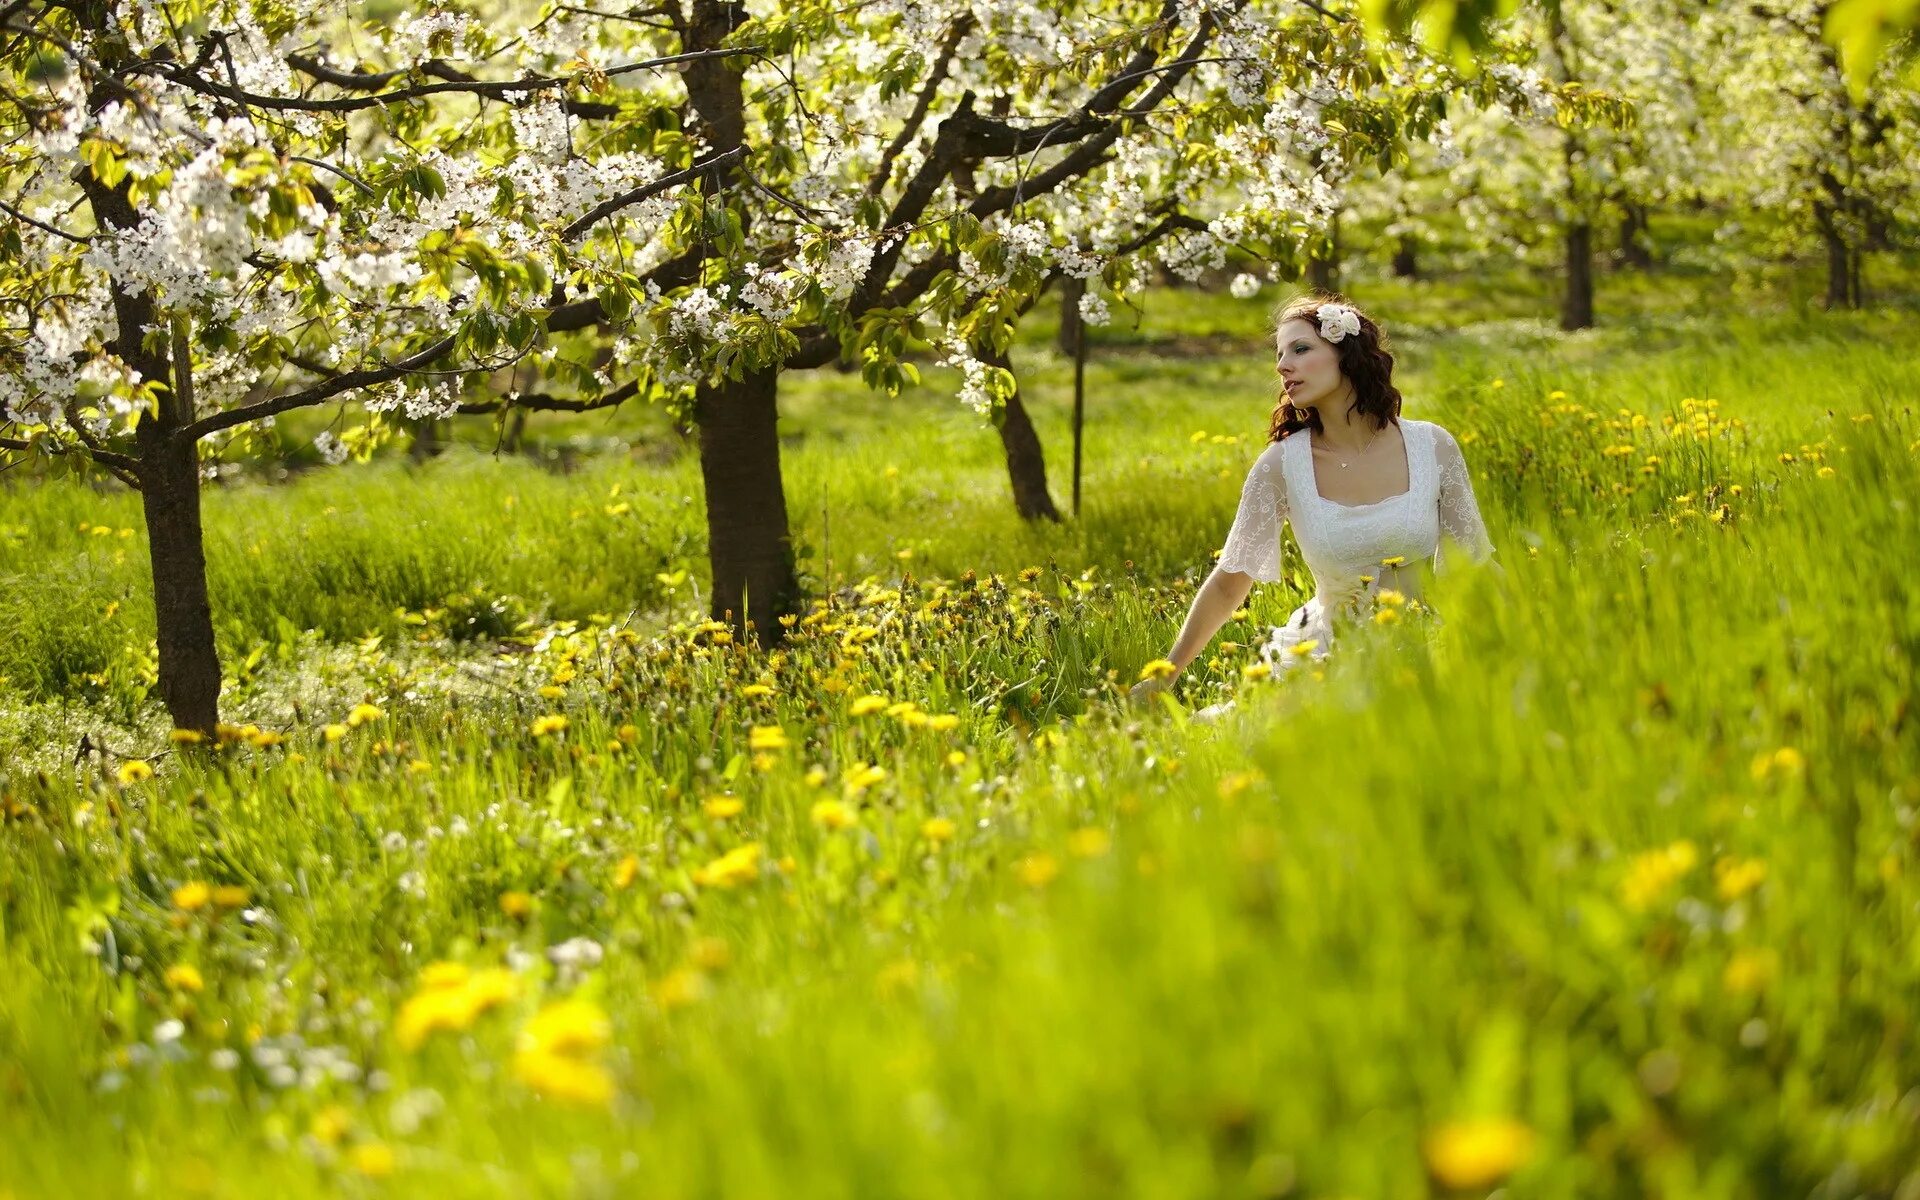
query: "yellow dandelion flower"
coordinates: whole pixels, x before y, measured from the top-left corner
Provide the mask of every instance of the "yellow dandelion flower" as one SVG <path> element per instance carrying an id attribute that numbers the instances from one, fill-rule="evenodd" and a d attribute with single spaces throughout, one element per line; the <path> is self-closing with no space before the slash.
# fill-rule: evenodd
<path id="1" fill-rule="evenodd" d="M 875 695 L 867 695 L 854 699 L 849 708 L 850 716 L 861 717 L 884 711 L 888 706 L 890 702 L 886 697 Z"/>
<path id="2" fill-rule="evenodd" d="M 1722 986 L 1725 991 L 1734 994 L 1756 993 L 1764 990 L 1773 982 L 1778 970 L 1778 955 L 1770 949 L 1740 949 L 1729 960 L 1722 973 Z"/>
<path id="3" fill-rule="evenodd" d="M 887 779 L 887 770 L 877 765 L 857 762 L 843 774 L 843 783 L 849 794 L 858 794 Z"/>
<path id="4" fill-rule="evenodd" d="M 353 1117 L 350 1111 L 342 1105 L 335 1104 L 324 1107 L 313 1116 L 310 1126 L 310 1131 L 316 1140 L 327 1146 L 337 1145 L 350 1132 L 353 1125 Z"/>
<path id="5" fill-rule="evenodd" d="M 804 780 L 809 786 L 817 788 L 823 786 L 829 777 L 827 770 L 821 766 L 815 765 L 806 772 Z"/>
<path id="6" fill-rule="evenodd" d="M 1377 625 L 1386 625 L 1396 622 L 1399 618 L 1399 611 L 1390 607 L 1382 607 L 1375 611 L 1372 617 L 1373 622 Z"/>
<path id="7" fill-rule="evenodd" d="M 923 839 L 937 846 L 952 839 L 957 832 L 957 825 L 952 819 L 936 816 L 925 819 L 920 826 L 920 833 Z"/>
<path id="8" fill-rule="evenodd" d="M 829 831 L 836 831 L 847 828 L 857 823 L 857 814 L 843 802 L 832 799 L 822 799 L 811 806 L 810 817 L 813 823 Z"/>
<path id="9" fill-rule="evenodd" d="M 1051 854 L 1039 852 L 1019 860 L 1014 867 L 1016 876 L 1023 885 L 1035 889 L 1044 888 L 1056 878 L 1060 870 L 1058 862 Z"/>
<path id="10" fill-rule="evenodd" d="M 204 985 L 204 980 L 200 971 L 192 964 L 180 963 L 168 967 L 164 974 L 164 980 L 167 986 L 175 990 L 192 993 L 202 992 Z"/>
<path id="11" fill-rule="evenodd" d="M 537 717 L 530 726 L 530 733 L 536 737 L 544 737 L 565 731 L 570 725 L 569 718 L 563 714 L 551 714 Z"/>
<path id="12" fill-rule="evenodd" d="M 605 1068 L 596 1063 L 537 1051 L 520 1051 L 513 1058 L 513 1071 L 516 1079 L 544 1098 L 572 1106 L 586 1108 L 605 1107 L 612 1102 L 615 1092 L 614 1080 Z"/>
<path id="13" fill-rule="evenodd" d="M 472 972 L 464 963 L 442 960 L 431 964 L 422 971 L 419 980 L 420 989 L 428 990 L 457 987 L 463 985 L 471 978 Z"/>
<path id="14" fill-rule="evenodd" d="M 170 731 L 169 736 L 169 742 L 180 745 L 190 745 L 201 744 L 206 740 L 203 733 L 197 730 L 177 728 Z"/>
<path id="15" fill-rule="evenodd" d="M 1628 908 L 1637 911 L 1645 910 L 1661 897 L 1673 883 L 1689 872 L 1697 862 L 1697 850 L 1692 842 L 1684 839 L 1667 846 L 1639 854 L 1629 864 L 1620 886 L 1621 898 Z"/>
<path id="16" fill-rule="evenodd" d="M 1755 859 L 1742 860 L 1736 857 L 1724 857 L 1715 862 L 1714 871 L 1716 891 L 1722 900 L 1732 902 L 1756 888 L 1766 879 L 1768 871 L 1767 865 L 1763 860 Z"/>
<path id="17" fill-rule="evenodd" d="M 633 885 L 639 873 L 640 859 L 636 854 L 628 854 L 616 865 L 612 879 L 615 890 L 625 890 Z"/>
<path id="18" fill-rule="evenodd" d="M 783 727 L 777 725 L 761 726 L 750 727 L 748 742 L 749 749 L 756 752 L 768 752 L 788 749 L 789 742 Z"/>
<path id="19" fill-rule="evenodd" d="M 523 919 L 532 913 L 534 900 L 527 892 L 511 890 L 501 893 L 498 899 L 498 906 L 503 914 L 514 919 Z"/>
<path id="20" fill-rule="evenodd" d="M 530 1020 L 519 1035 L 519 1050 L 566 1056 L 583 1056 L 597 1051 L 611 1039 L 611 1027 L 608 1017 L 597 1005 L 585 999 L 571 998 L 546 1005 Z"/>
<path id="21" fill-rule="evenodd" d="M 763 850 L 759 843 L 748 843 L 728 852 L 690 873 L 693 881 L 701 887 L 727 889 L 758 879 L 759 863 Z"/>
<path id="22" fill-rule="evenodd" d="M 1288 653 L 1294 658 L 1304 658 L 1312 654 L 1319 646 L 1319 641 L 1315 639 L 1306 639 L 1297 643 L 1288 649 Z"/>
<path id="23" fill-rule="evenodd" d="M 676 968 L 654 983 L 650 989 L 654 1001 L 664 1010 L 671 1011 L 691 1005 L 706 997 L 711 990 L 707 976 L 697 968 L 682 965 Z"/>
<path id="24" fill-rule="evenodd" d="M 711 819 L 724 820 L 740 814 L 744 808 L 744 802 L 740 797 L 729 795 L 719 795 L 708 798 L 703 804 L 703 812 Z"/>
<path id="25" fill-rule="evenodd" d="M 558 700 L 565 696 L 566 688 L 550 684 L 544 685 L 537 689 L 537 694 L 543 698 L 551 700 Z"/>
<path id="26" fill-rule="evenodd" d="M 395 1153 L 387 1144 L 379 1141 L 369 1141 L 356 1144 L 347 1152 L 346 1160 L 351 1169 L 365 1177 L 378 1179 L 390 1177 L 396 1168 L 397 1160 Z"/>
<path id="27" fill-rule="evenodd" d="M 349 712 L 346 723 L 351 727 L 356 728 L 381 718 L 385 715 L 384 710 L 370 703 L 362 703 L 354 706 Z"/>
<path id="28" fill-rule="evenodd" d="M 616 731 L 616 737 L 622 744 L 630 746 L 637 742 L 639 735 L 639 730 L 637 726 L 629 723 L 621 725 Z"/>
<path id="29" fill-rule="evenodd" d="M 1111 838 L 1105 829 L 1094 827 L 1084 827 L 1074 831 L 1067 837 L 1066 846 L 1070 855 L 1080 858 L 1095 858 L 1103 856 L 1108 853 L 1111 847 Z"/>
<path id="30" fill-rule="evenodd" d="M 927 728 L 937 732 L 949 732 L 959 727 L 960 717 L 954 714 L 938 714 L 932 716 L 928 719 Z"/>
<path id="31" fill-rule="evenodd" d="M 1532 1159 L 1537 1138 L 1529 1127 L 1511 1118 L 1475 1118 L 1441 1124 L 1426 1136 L 1423 1147 L 1430 1172 L 1442 1185 L 1452 1190 L 1485 1190 Z"/>
<path id="32" fill-rule="evenodd" d="M 1270 664 L 1263 662 L 1248 664 L 1241 669 L 1242 678 L 1251 682 L 1255 682 L 1267 679 L 1271 676 L 1272 668 Z"/>
<path id="33" fill-rule="evenodd" d="M 1823 479 L 1829 479 L 1835 477 L 1836 473 L 1834 468 L 1827 466 L 1822 466 L 1816 472 L 1817 477 Z"/>
<path id="34" fill-rule="evenodd" d="M 343 724 L 329 724 L 323 728 L 323 739 L 329 743 L 337 743 L 345 737 L 349 728 Z"/>
<path id="35" fill-rule="evenodd" d="M 1157 659 L 1147 663 L 1141 668 L 1138 678 L 1142 681 L 1150 679 L 1161 679 L 1168 678 L 1176 674 L 1179 668 L 1168 659 Z"/>
<path id="36" fill-rule="evenodd" d="M 207 883 L 199 881 L 191 881 L 173 890 L 171 894 L 171 902 L 175 908 L 188 912 L 197 911 L 207 906 L 212 898 L 212 889 Z"/>
<path id="37" fill-rule="evenodd" d="M 770 685 L 756 683 L 742 687 L 739 694 L 746 698 L 759 698 L 773 695 L 774 690 Z"/>
<path id="38" fill-rule="evenodd" d="M 116 778 L 121 785 L 128 786 L 151 779 L 154 773 L 152 767 L 145 760 L 129 759 L 121 764 L 116 773 Z"/>
<path id="39" fill-rule="evenodd" d="M 1405 556 L 1388 556 L 1380 560 L 1380 565 L 1391 568 L 1400 566 L 1405 564 L 1406 560 Z"/>

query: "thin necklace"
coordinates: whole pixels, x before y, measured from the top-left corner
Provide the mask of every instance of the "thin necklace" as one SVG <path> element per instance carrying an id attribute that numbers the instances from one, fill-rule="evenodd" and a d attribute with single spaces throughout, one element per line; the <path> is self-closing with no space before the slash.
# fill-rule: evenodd
<path id="1" fill-rule="evenodd" d="M 1357 453 L 1363 454 L 1370 449 L 1372 442 L 1380 436 L 1380 431 L 1376 430 L 1374 434 L 1368 441 Z M 1347 467 L 1348 463 L 1344 461 L 1339 461 L 1338 464 L 1343 469 Z"/>

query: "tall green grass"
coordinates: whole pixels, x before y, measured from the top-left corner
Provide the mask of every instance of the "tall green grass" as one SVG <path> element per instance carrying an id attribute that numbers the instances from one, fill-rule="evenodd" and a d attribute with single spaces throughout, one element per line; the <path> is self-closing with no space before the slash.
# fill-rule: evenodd
<path id="1" fill-rule="evenodd" d="M 1170 639 L 1225 527 L 1266 415 L 1264 350 L 1190 360 L 1110 347 L 1096 374 L 1086 514 L 1062 527 L 1026 528 L 1012 515 L 991 432 L 925 396 L 882 404 L 823 376 L 790 389 L 789 494 L 812 580 L 844 584 L 777 656 L 738 648 L 692 620 L 701 529 L 693 464 L 589 460 L 568 475 L 457 452 L 420 470 L 389 463 L 213 492 L 210 547 L 235 720 L 272 725 L 283 745 L 196 753 L 169 746 L 140 715 L 73 725 L 79 666 L 22 686 L 37 652 L 6 647 L 14 745 L 40 769 L 0 768 L 0 1186 L 17 1194 L 884 1195 L 1747 1195 L 1911 1193 L 1920 1146 L 1912 1111 L 1920 739 L 1911 716 L 1920 604 L 1902 549 L 1920 543 L 1920 425 L 1897 313 L 1651 319 L 1573 339 L 1510 324 L 1406 339 L 1408 406 L 1462 436 L 1504 565 L 1432 580 L 1437 622 L 1412 615 L 1349 629 L 1323 674 L 1246 680 L 1247 646 L 1298 597 L 1301 579 L 1260 589 L 1165 711 L 1126 708 L 1120 693 Z M 65 484 L 10 492 L 5 522 L 36 557 L 4 589 L 47 648 L 140 645 L 137 510 Z M 513 995 L 408 1047 L 402 1014 L 440 960 L 509 971 Z M 539 1011 L 578 1000 L 608 1024 L 536 1071 L 522 1057 Z M 1027 389 L 1056 468 L 1064 457 L 1064 366 L 1032 348 Z M 530 620 L 514 652 L 456 624 Z M 571 1106 L 556 1092 L 562 1067 L 612 1092 Z M 79 731 L 105 733 L 111 756 L 70 766 Z M 448 602 L 461 593 L 517 596 L 504 615 Z M 1191 724 L 1187 709 L 1232 694 L 1223 724 Z M 117 781 L 126 754 L 154 758 L 153 780 Z M 176 889 L 198 882 L 244 890 L 227 905 Z"/>

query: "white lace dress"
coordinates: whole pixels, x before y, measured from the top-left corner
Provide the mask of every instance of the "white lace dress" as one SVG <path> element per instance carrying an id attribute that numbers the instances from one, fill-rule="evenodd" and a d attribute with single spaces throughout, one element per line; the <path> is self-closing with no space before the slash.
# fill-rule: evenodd
<path id="1" fill-rule="evenodd" d="M 1282 524 L 1290 524 L 1315 583 L 1314 596 L 1294 611 L 1285 626 L 1275 628 L 1260 652 L 1280 672 L 1307 658 L 1324 658 L 1331 649 L 1337 620 L 1382 588 L 1392 587 L 1410 598 L 1418 598 L 1419 565 L 1440 555 L 1442 532 L 1477 561 L 1494 553 L 1477 505 L 1462 452 L 1454 436 L 1434 423 L 1402 418 L 1400 422 L 1408 457 L 1408 491 L 1368 505 L 1347 505 L 1328 500 L 1318 493 L 1309 432 L 1301 430 L 1268 447 L 1254 463 L 1244 485 L 1238 511 L 1217 563 L 1218 569 L 1244 573 L 1261 582 L 1280 580 Z M 1294 654 L 1295 647 L 1311 640 L 1312 650 Z"/>

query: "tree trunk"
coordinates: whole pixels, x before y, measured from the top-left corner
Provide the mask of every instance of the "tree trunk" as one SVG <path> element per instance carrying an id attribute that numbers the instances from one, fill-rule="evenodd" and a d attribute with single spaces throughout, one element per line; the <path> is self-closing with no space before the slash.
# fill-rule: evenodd
<path id="1" fill-rule="evenodd" d="M 1417 255 L 1417 243 L 1411 235 L 1403 234 L 1398 238 L 1392 261 L 1392 273 L 1396 278 L 1419 279 Z"/>
<path id="2" fill-rule="evenodd" d="M 1084 323 L 1079 306 L 1086 290 L 1085 280 L 1071 276 L 1064 276 L 1061 280 L 1062 287 L 1060 319 L 1056 345 L 1063 357 L 1075 355 L 1079 337 L 1083 334 Z"/>
<path id="3" fill-rule="evenodd" d="M 1594 301 L 1591 242 L 1591 226 L 1584 219 L 1568 224 L 1565 240 L 1566 262 L 1566 287 L 1560 325 L 1563 330 L 1576 330 L 1592 327 L 1594 323 Z"/>
<path id="4" fill-rule="evenodd" d="M 1330 292 L 1337 291 L 1339 285 L 1340 237 L 1339 214 L 1335 212 L 1328 230 L 1329 245 L 1323 250 L 1316 250 L 1309 258 L 1307 273 L 1309 285 L 1316 290 Z"/>
<path id="5" fill-rule="evenodd" d="M 438 456 L 446 449 L 443 438 L 442 421 L 436 418 L 421 418 L 409 422 L 412 438 L 409 448 L 410 459 L 417 464 Z"/>
<path id="6" fill-rule="evenodd" d="M 159 690 L 174 727 L 213 736 L 217 722 L 221 672 L 212 625 L 202 527 L 200 483 L 195 442 L 143 419 L 139 429 L 141 491 L 148 538 L 157 629 Z"/>
<path id="7" fill-rule="evenodd" d="M 999 428 L 1016 510 L 1027 521 L 1046 520 L 1060 522 L 1061 516 L 1050 495 L 1047 482 L 1043 448 L 1026 410 L 1016 381 L 1014 392 L 1004 401 Z M 1012 371 L 1010 355 L 999 352 L 983 359 L 991 365 Z"/>
<path id="8" fill-rule="evenodd" d="M 1644 239 L 1648 229 L 1648 215 L 1644 206 L 1626 201 L 1622 206 L 1619 228 L 1620 246 L 1620 260 L 1624 266 L 1640 270 L 1650 270 L 1654 264 L 1651 253 Z"/>
<path id="9" fill-rule="evenodd" d="M 700 386 L 695 402 L 708 529 L 712 585 L 711 618 L 726 622 L 743 637 L 757 635 L 764 644 L 776 644 L 785 636 L 777 618 L 798 611 L 800 592 L 795 570 L 777 437 L 777 368 L 747 373 L 741 381 Z"/>
<path id="10" fill-rule="evenodd" d="M 1817 209 L 1827 256 L 1827 281 L 1826 304 L 1828 308 L 1854 308 L 1858 306 L 1858 271 L 1854 253 L 1849 248 L 1830 212 L 1821 207 Z"/>

